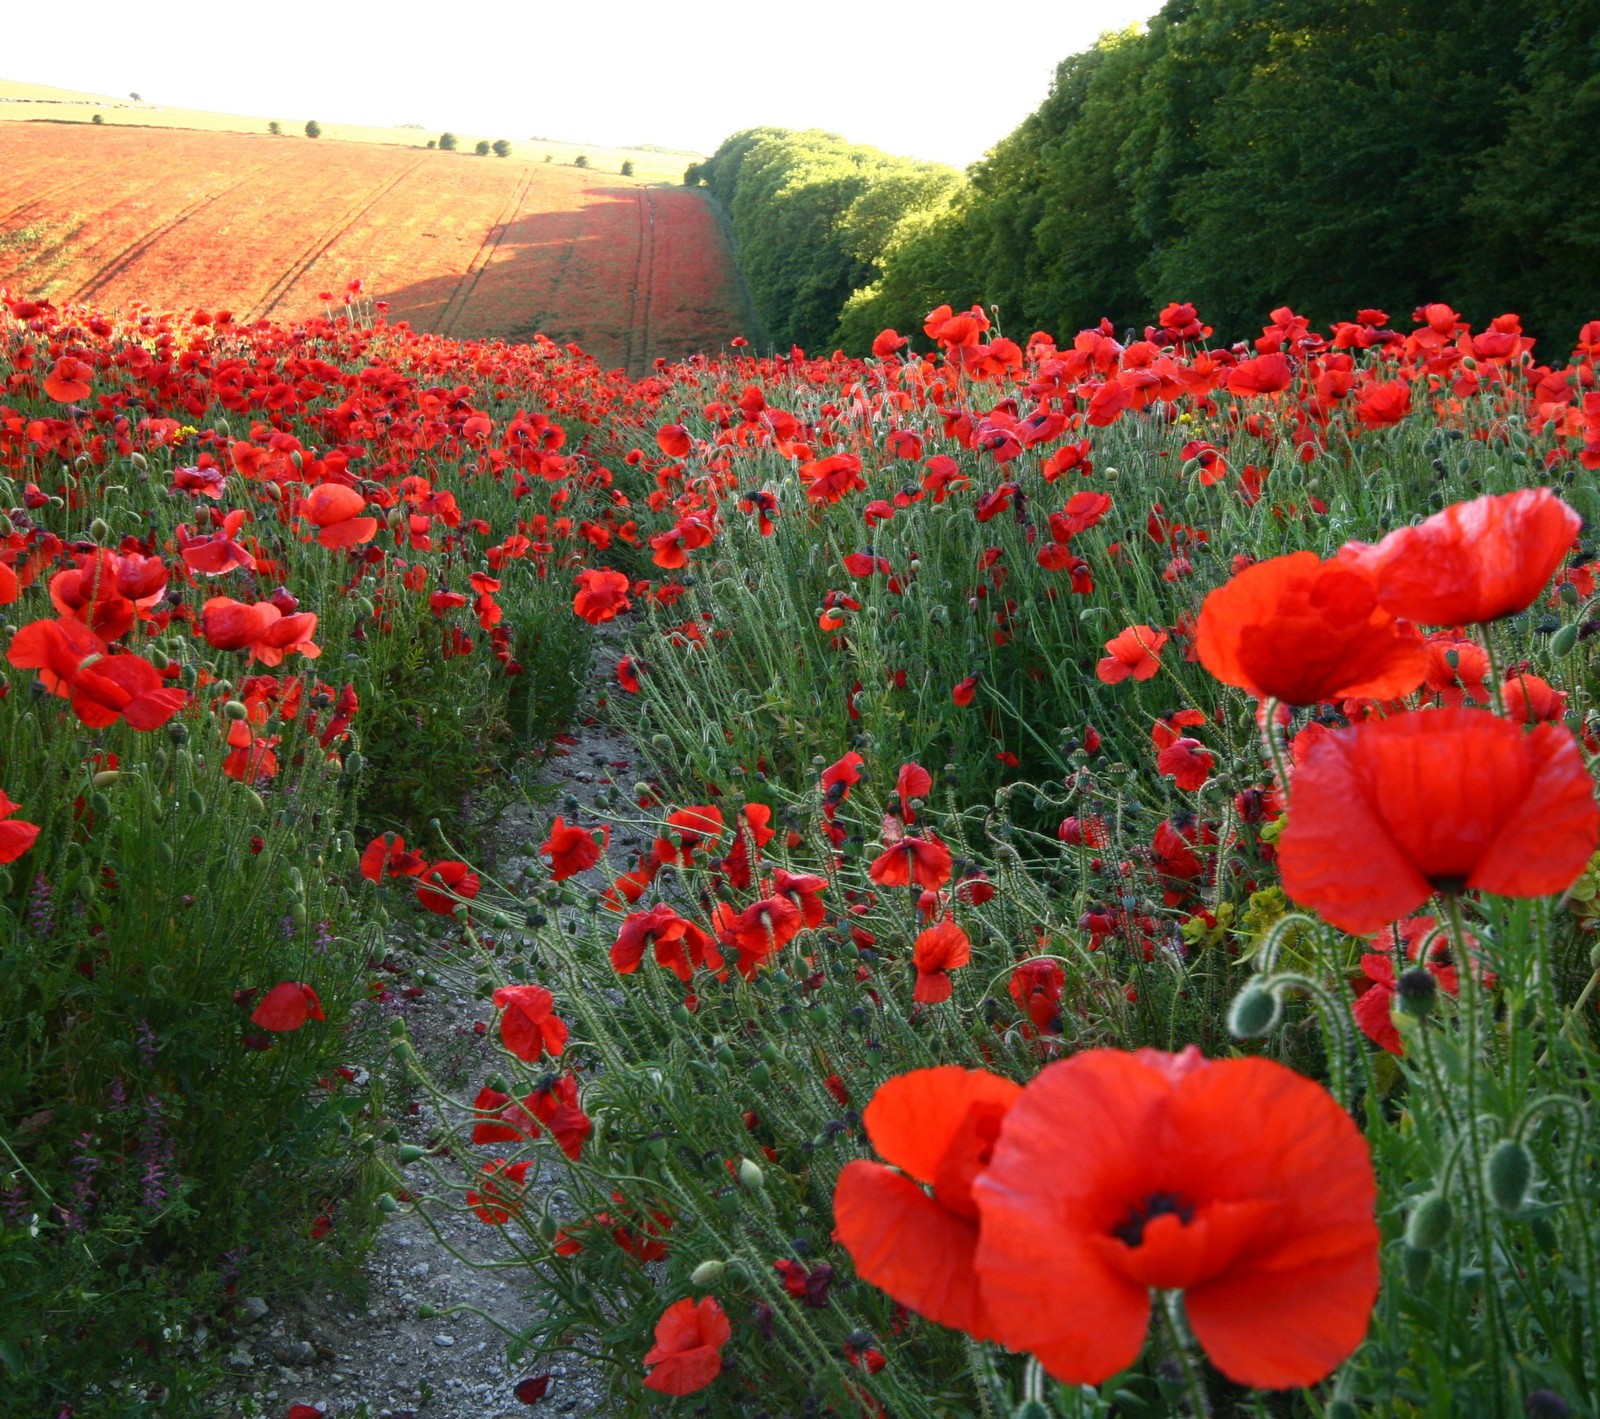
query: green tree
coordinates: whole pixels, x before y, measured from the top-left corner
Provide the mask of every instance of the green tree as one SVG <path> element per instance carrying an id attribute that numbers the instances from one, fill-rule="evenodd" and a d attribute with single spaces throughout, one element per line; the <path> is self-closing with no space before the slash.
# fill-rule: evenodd
<path id="1" fill-rule="evenodd" d="M 511 145 L 508 140 L 502 139 L 493 141 L 492 150 L 495 155 L 502 158 L 508 158 L 511 152 Z"/>
<path id="2" fill-rule="evenodd" d="M 104 122 L 104 116 L 100 113 L 95 113 L 92 117 L 92 124 L 97 125 L 102 125 Z"/>
<path id="3" fill-rule="evenodd" d="M 474 149 L 475 154 L 479 156 L 486 156 L 490 154 L 491 146 L 489 140 L 481 139 L 476 142 Z"/>
<path id="4" fill-rule="evenodd" d="M 321 125 L 314 119 L 307 122 L 304 130 L 305 134 L 308 138 L 315 139 L 320 137 L 322 132 Z"/>
<path id="5" fill-rule="evenodd" d="M 578 155 L 574 160 L 574 166 L 581 169 L 587 169 L 589 166 L 589 160 L 587 156 L 583 155 Z"/>
<path id="6" fill-rule="evenodd" d="M 454 133 L 446 131 L 438 139 L 438 148 L 445 151 L 456 151 L 458 144 L 458 139 Z"/>
<path id="7" fill-rule="evenodd" d="M 621 165 L 620 174 L 626 177 L 632 177 L 635 172 L 634 163 L 630 160 L 624 160 Z"/>
<path id="8" fill-rule="evenodd" d="M 268 128 L 269 133 L 273 136 L 281 136 L 282 128 L 280 121 L 269 121 Z"/>

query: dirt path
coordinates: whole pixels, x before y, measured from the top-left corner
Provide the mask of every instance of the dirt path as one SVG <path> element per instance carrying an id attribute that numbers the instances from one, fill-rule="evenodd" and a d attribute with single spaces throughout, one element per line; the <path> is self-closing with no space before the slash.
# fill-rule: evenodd
<path id="1" fill-rule="evenodd" d="M 292 1306 L 259 1314 L 230 1337 L 229 1369 L 236 1376 L 231 1403 L 218 1411 L 235 1419 L 282 1419 L 294 1403 L 313 1405 L 329 1419 L 504 1419 L 541 1413 L 598 1417 L 608 1413 L 600 1370 L 570 1356 L 551 1365 L 545 1396 L 530 1403 L 516 1397 L 517 1382 L 546 1373 L 543 1367 L 506 1368 L 504 1333 L 467 1311 L 418 1319 L 419 1306 L 474 1305 L 514 1332 L 536 1316 L 536 1299 L 527 1295 L 527 1274 L 518 1268 L 485 1269 L 513 1255 L 498 1231 L 467 1212 L 432 1211 L 434 1227 L 415 1209 L 403 1208 L 382 1225 L 367 1265 L 368 1299 L 364 1311 L 339 1296 L 305 1297 Z M 595 795 L 615 783 L 627 788 L 635 779 L 631 744 L 590 718 L 593 700 L 611 674 L 617 652 L 600 644 L 573 743 L 550 763 L 544 780 L 558 788 L 554 805 L 516 805 L 501 816 L 490 836 L 499 880 L 515 880 L 522 860 L 531 861 L 554 812 L 596 823 Z M 495 1067 L 496 1051 L 473 1027 L 492 1018 L 488 1003 L 472 997 L 470 975 L 455 988 L 450 982 L 388 1007 L 406 1020 L 409 1037 L 434 1078 L 457 1098 L 469 1097 Z M 430 1148 L 445 1134 L 445 1122 L 424 1094 L 401 1120 L 404 1141 Z M 536 1206 L 547 1198 L 557 1216 L 563 1209 L 561 1169 L 546 1165 L 528 1191 Z M 618 867 L 643 841 L 624 832 L 610 843 Z M 480 1163 L 464 1155 L 444 1166 L 462 1179 Z M 607 879 L 598 867 L 571 885 L 599 890 Z M 397 949 L 395 964 L 421 966 L 422 958 Z M 494 1149 L 470 1149 L 488 1159 Z M 262 1309 L 246 1302 L 246 1315 Z"/>

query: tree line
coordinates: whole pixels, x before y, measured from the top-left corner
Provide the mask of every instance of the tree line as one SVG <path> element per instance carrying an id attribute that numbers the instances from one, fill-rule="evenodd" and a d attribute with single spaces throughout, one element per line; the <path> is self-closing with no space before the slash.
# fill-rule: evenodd
<path id="1" fill-rule="evenodd" d="M 685 179 L 704 182 L 729 209 L 747 278 L 776 341 L 863 350 L 884 326 L 915 331 L 932 305 L 995 304 L 1007 332 L 1068 334 L 1107 315 L 1120 328 L 1139 328 L 1169 299 L 1193 301 L 1223 339 L 1252 334 L 1268 310 L 1287 303 L 1319 324 L 1377 305 L 1402 318 L 1423 301 L 1446 300 L 1477 323 L 1515 309 L 1531 331 L 1564 348 L 1584 320 L 1600 316 L 1600 28 L 1596 0 L 1236 0 L 1171 0 L 1145 29 L 1113 34 L 1060 64 L 1047 100 L 961 179 L 944 169 L 857 148 L 829 135 L 762 129 L 736 135 Z"/>

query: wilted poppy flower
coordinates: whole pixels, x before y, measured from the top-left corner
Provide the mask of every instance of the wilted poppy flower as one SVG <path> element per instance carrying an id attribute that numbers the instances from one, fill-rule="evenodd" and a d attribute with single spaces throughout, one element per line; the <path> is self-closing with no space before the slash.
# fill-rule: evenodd
<path id="1" fill-rule="evenodd" d="M 1003 1121 L 988 1164 L 971 1184 L 981 1223 L 973 1262 L 992 1336 L 1008 1347 L 1033 1353 L 1048 1372 L 1066 1384 L 1098 1384 L 1134 1362 L 1144 1344 L 1153 1290 L 1182 1289 L 1189 1325 L 1210 1359 L 1230 1380 L 1261 1388 L 1307 1386 L 1324 1378 L 1357 1347 L 1365 1333 L 1379 1283 L 1376 1186 L 1367 1144 L 1348 1115 L 1322 1087 L 1265 1058 L 1205 1061 L 1193 1047 L 1181 1054 L 1090 1050 L 1046 1067 L 1024 1090 Z"/>
<path id="2" fill-rule="evenodd" d="M 653 1347 L 645 1354 L 643 1363 L 650 1368 L 643 1381 L 645 1387 L 671 1395 L 687 1395 L 706 1388 L 722 1369 L 721 1349 L 731 1336 L 731 1326 L 715 1297 L 706 1297 L 697 1303 L 686 1297 L 669 1306 L 656 1323 Z"/>
<path id="3" fill-rule="evenodd" d="M 952 988 L 948 973 L 968 963 L 971 955 L 969 938 L 953 919 L 947 918 L 920 933 L 914 945 L 913 960 L 917 973 L 913 997 L 916 1002 L 928 1004 L 941 1002 L 950 998 Z"/>
<path id="4" fill-rule="evenodd" d="M 272 987 L 257 1005 L 250 1018 L 251 1023 L 263 1029 L 276 1032 L 291 1032 L 299 1029 L 309 1020 L 325 1020 L 325 1015 L 316 991 L 305 983 L 284 981 Z"/>
<path id="5" fill-rule="evenodd" d="M 1097 678 L 1104 683 L 1115 684 L 1130 678 L 1140 681 L 1150 680 L 1160 669 L 1160 653 L 1168 638 L 1166 633 L 1142 624 L 1127 628 L 1105 644 L 1107 655 L 1097 663 Z"/>
<path id="6" fill-rule="evenodd" d="M 518 1209 L 531 1159 L 508 1165 L 504 1159 L 496 1158 L 481 1167 L 482 1181 L 477 1188 L 466 1190 L 465 1201 L 483 1223 L 490 1225 L 504 1225 Z"/>
<path id="7" fill-rule="evenodd" d="M 574 611 L 581 618 L 594 625 L 610 621 L 620 613 L 629 609 L 632 604 L 628 597 L 629 581 L 623 573 L 608 569 L 586 568 L 578 574 L 575 583 L 578 588 L 573 604 Z"/>
<path id="8" fill-rule="evenodd" d="M 496 988 L 491 1003 L 504 1012 L 501 1017 L 501 1038 L 507 1049 L 524 1062 L 536 1062 L 547 1052 L 557 1057 L 563 1052 L 569 1028 L 553 1011 L 553 995 L 548 989 L 535 983 Z"/>
<path id="9" fill-rule="evenodd" d="M 403 836 L 394 834 L 375 837 L 362 852 L 359 865 L 361 875 L 370 882 L 380 882 L 384 876 L 417 876 L 426 869 L 426 861 L 420 854 L 406 849 Z"/>
<path id="10" fill-rule="evenodd" d="M 875 1093 L 862 1116 L 872 1146 L 893 1167 L 862 1160 L 849 1162 L 839 1174 L 834 1197 L 835 1240 L 847 1249 L 859 1276 L 920 1315 L 984 1339 L 993 1338 L 973 1263 L 980 1228 L 973 1186 L 987 1164 L 1004 1119 L 1022 1091 L 1016 1083 L 991 1073 L 943 1066 L 906 1072 L 887 1081 Z"/>
<path id="11" fill-rule="evenodd" d="M 420 875 L 415 891 L 416 899 L 426 910 L 442 915 L 451 915 L 455 910 L 459 900 L 471 900 L 477 896 L 481 887 L 481 881 L 465 862 L 446 860 L 429 865 Z"/>
<path id="12" fill-rule="evenodd" d="M 552 1377 L 549 1373 L 527 1377 L 518 1382 L 513 1391 L 519 1402 L 525 1405 L 531 1405 L 545 1398 L 548 1392 Z"/>
<path id="13" fill-rule="evenodd" d="M 1582 524 L 1579 515 L 1548 488 L 1539 488 L 1488 496 L 1452 505 L 1419 524 L 1392 532 L 1375 546 L 1348 544 L 1339 555 L 1367 567 L 1378 580 L 1380 605 L 1394 614 L 1425 625 L 1459 625 L 1488 622 L 1519 612 L 1530 606 L 1566 556 Z"/>
<path id="14" fill-rule="evenodd" d="M 548 838 L 540 847 L 540 853 L 550 855 L 552 863 L 552 880 L 561 881 L 576 875 L 595 865 L 605 844 L 609 842 L 609 826 L 601 829 L 601 840 L 597 842 L 592 831 L 573 825 L 566 825 L 561 817 L 557 815 Z"/>
<path id="15" fill-rule="evenodd" d="M 1368 934 L 1418 908 L 1435 892 L 1479 891 L 1532 898 L 1562 891 L 1582 873 L 1600 838 L 1600 813 L 1579 746 L 1565 726 L 1544 724 L 1531 731 L 1484 711 L 1461 708 L 1412 712 L 1319 735 L 1293 773 L 1294 805 L 1277 847 L 1283 886 L 1290 897 L 1351 934 Z"/>
<path id="16" fill-rule="evenodd" d="M 1064 969 L 1058 961 L 1043 957 L 1034 957 L 1019 963 L 1012 973 L 1008 986 L 1008 992 L 1019 1010 L 1026 1015 L 1034 1028 L 1040 1032 L 1058 1032 L 1061 1025 L 1061 1011 L 1066 977 Z"/>
<path id="17" fill-rule="evenodd" d="M 10 821 L 0 821 L 0 864 L 15 861 L 32 847 L 41 830 L 39 826 L 20 820 Z M 10 820 L 21 806 L 11 800 L 4 790 L 0 790 L 0 820 Z"/>
<path id="18" fill-rule="evenodd" d="M 1205 599 L 1198 622 L 1196 646 L 1202 664 L 1216 678 L 1261 699 L 1273 698 L 1292 705 L 1308 705 L 1350 697 L 1392 699 L 1405 695 L 1422 683 L 1428 669 L 1428 654 L 1420 638 L 1379 605 L 1378 583 L 1367 571 L 1340 560 L 1323 561 L 1305 550 L 1248 566 Z"/>

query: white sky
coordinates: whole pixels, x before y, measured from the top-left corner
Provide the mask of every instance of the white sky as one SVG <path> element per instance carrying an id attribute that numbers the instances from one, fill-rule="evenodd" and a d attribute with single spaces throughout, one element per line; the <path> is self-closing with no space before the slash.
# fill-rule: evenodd
<path id="1" fill-rule="evenodd" d="M 421 0 L 73 0 L 7 5 L 0 76 L 118 96 L 136 90 L 146 101 L 300 122 L 406 123 L 520 140 L 535 136 L 615 146 L 642 143 L 710 153 L 728 134 L 752 126 L 821 127 L 894 153 L 965 166 L 1013 129 L 1045 96 L 1057 61 L 1159 10 L 1159 0 L 1008 0 L 994 5 L 948 0 L 804 0 L 645 4 L 635 0 Z"/>

